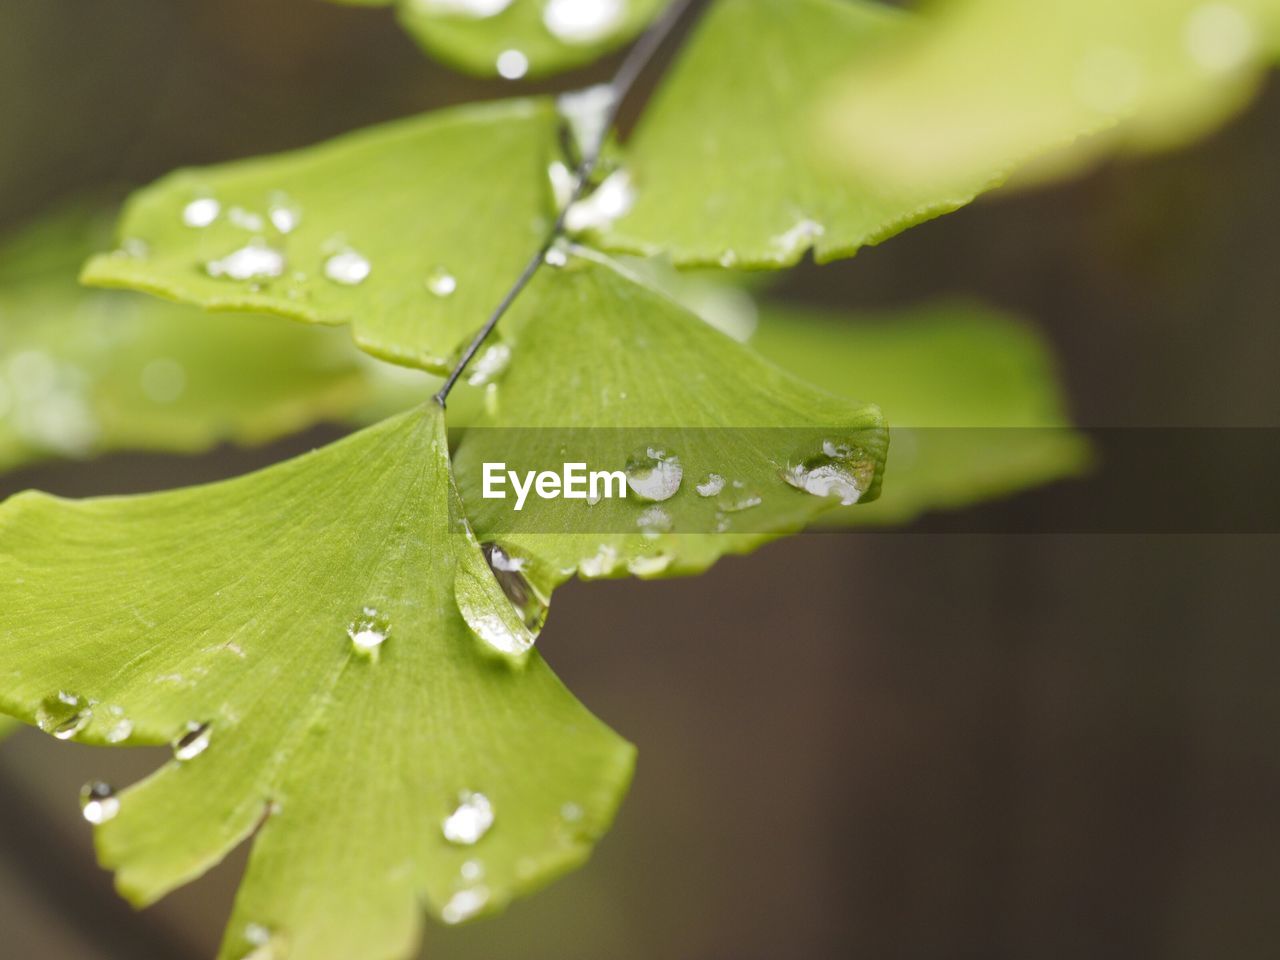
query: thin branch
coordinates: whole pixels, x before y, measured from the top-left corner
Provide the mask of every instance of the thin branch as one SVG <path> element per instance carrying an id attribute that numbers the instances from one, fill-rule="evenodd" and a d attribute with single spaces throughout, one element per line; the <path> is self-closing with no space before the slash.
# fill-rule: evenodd
<path id="1" fill-rule="evenodd" d="M 675 0 L 630 50 L 609 84 L 611 95 L 601 135 L 587 147 L 587 151 L 575 173 L 574 185 L 567 202 L 563 204 L 543 242 L 487 321 L 471 341 L 434 399 L 443 407 L 450 392 L 499 322 L 533 278 L 556 242 L 564 235 L 565 224 L 570 208 L 582 198 L 599 162 L 608 135 L 614 128 L 621 108 L 646 68 L 682 19 L 699 0 Z"/>

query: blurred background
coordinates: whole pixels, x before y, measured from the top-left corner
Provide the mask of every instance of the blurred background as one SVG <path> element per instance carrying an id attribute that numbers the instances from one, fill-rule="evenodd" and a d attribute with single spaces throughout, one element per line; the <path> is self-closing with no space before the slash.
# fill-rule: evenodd
<path id="1" fill-rule="evenodd" d="M 796 537 L 687 581 L 573 584 L 560 592 L 539 647 L 577 696 L 641 750 L 636 782 L 616 825 L 588 866 L 494 920 L 454 930 L 428 925 L 423 955 L 449 958 L 767 960 L 792 957 L 1271 958 L 1280 955 L 1280 752 L 1278 535 L 1019 534 L 1052 527 L 1056 497 L 1105 497 L 1105 461 L 1098 474 L 977 508 L 971 528 L 1010 533 L 957 533 L 935 516 L 893 533 L 828 533 Z M 1272 83 L 1249 110 L 1211 138 L 1177 154 L 1101 166 L 1065 184 L 990 197 L 841 263 L 787 274 L 780 292 L 795 302 L 845 308 L 893 308 L 944 295 L 977 298 L 1034 320 L 1055 348 L 1075 421 L 1087 427 L 1280 427 L 1280 268 L 1280 83 Z M 510 94 L 511 84 L 465 78 L 430 63 L 385 13 L 300 0 L 112 0 L 6 0 L 0 8 L 0 227 L 14 226 L 62 199 L 97 190 L 120 193 L 174 168 L 298 147 L 359 126 L 456 102 Z M 90 777 L 127 784 L 163 762 L 164 751 L 98 751 L 22 730 L 0 749 L 0 955 L 65 960 L 212 957 L 243 866 L 243 850 L 208 876 L 137 915 L 119 900 L 96 863 L 76 792 Z M 259 451 L 224 449 L 200 458 L 113 455 L 98 463 L 47 465 L 0 477 L 2 495 L 31 486 L 74 495 L 160 488 L 242 473 L 338 435 L 319 430 Z M 554 83 L 574 87 L 608 76 L 608 62 Z"/>

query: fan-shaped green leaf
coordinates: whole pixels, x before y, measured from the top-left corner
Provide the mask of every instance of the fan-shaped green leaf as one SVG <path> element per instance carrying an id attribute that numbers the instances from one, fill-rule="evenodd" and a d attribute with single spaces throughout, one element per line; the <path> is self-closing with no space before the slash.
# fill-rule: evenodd
<path id="1" fill-rule="evenodd" d="M 1088 461 L 1088 444 L 1071 428 L 1046 344 L 1027 326 L 988 308 L 942 304 L 880 317 L 852 317 L 788 307 L 766 308 L 751 343 L 761 354 L 839 396 L 866 392 L 876 397 L 893 426 L 894 447 L 886 467 L 882 498 L 860 510 L 829 513 L 822 520 L 842 524 L 904 522 L 927 510 L 957 507 L 1079 473 Z"/>
<path id="2" fill-rule="evenodd" d="M 812 135 L 812 109 L 825 85 L 849 67 L 889 46 L 913 30 L 913 18 L 869 0 L 733 0 L 713 5 L 642 118 L 627 151 L 626 163 L 634 186 L 634 207 L 600 237 L 608 248 L 637 253 L 667 252 L 676 263 L 776 268 L 797 262 L 811 246 L 820 261 L 835 259 L 968 201 L 985 182 L 942 194 L 894 188 L 875 182 L 852 182 L 829 171 Z"/>
<path id="3" fill-rule="evenodd" d="M 52 455 L 86 455 L 121 449 L 197 452 L 221 441 L 262 442 L 326 419 L 361 422 L 410 407 L 431 392 L 430 378 L 373 361 L 355 349 L 344 331 L 308 331 L 276 319 L 241 317 L 211 318 L 195 310 L 127 293 L 83 290 L 75 281 L 81 262 L 103 241 L 105 219 L 91 206 L 70 207 L 24 231 L 0 250 L 0 470 Z"/>
<path id="4" fill-rule="evenodd" d="M 1042 158 L 1042 174 L 1066 172 L 1116 147 L 1150 149 L 1181 145 L 1231 117 L 1256 90 L 1280 43 L 1280 3 L 1271 0 L 1083 0 L 1059 4 L 1028 3 L 1023 0 L 949 0 L 932 6 L 927 27 L 898 42 L 878 57 L 852 66 L 831 92 L 822 120 L 835 162 L 853 180 L 900 187 L 911 184 L 941 187 L 999 174 L 1031 158 Z"/>
<path id="5" fill-rule="evenodd" d="M 451 110 L 385 125 L 282 156 L 176 173 L 132 197 L 120 229 L 121 250 L 94 259 L 85 270 L 86 283 L 138 289 L 216 310 L 254 311 L 325 324 L 351 323 L 358 345 L 385 360 L 444 372 L 455 350 L 494 308 L 545 235 L 553 211 L 547 169 L 557 147 L 558 120 L 550 101 L 521 100 Z"/>
<path id="6" fill-rule="evenodd" d="M 399 0 L 397 10 L 404 27 L 429 53 L 458 68 L 480 75 L 543 76 L 586 64 L 634 38 L 669 0 L 447 0 Z"/>
<path id="7" fill-rule="evenodd" d="M 467 628 L 454 603 L 455 551 L 474 549 L 450 521 L 451 486 L 441 411 L 432 404 L 390 420 L 315 453 L 237 480 L 164 494 L 74 502 L 24 493 L 0 507 L 0 707 L 61 737 L 99 744 L 175 744 L 175 759 L 146 781 L 119 794 L 114 818 L 95 807 L 100 855 L 130 899 L 144 904 L 200 874 L 252 833 L 254 848 L 220 957 L 228 959 L 286 954 L 293 960 L 385 960 L 409 955 L 418 937 L 420 902 L 451 923 L 494 909 L 580 861 L 608 825 L 630 776 L 633 751 L 574 700 L 535 655 L 520 667 L 489 657 Z"/>
<path id="8" fill-rule="evenodd" d="M 575 572 L 588 576 L 699 572 L 724 553 L 744 551 L 775 535 L 793 531 L 842 501 L 875 498 L 888 437 L 877 408 L 838 400 L 783 372 L 597 254 L 582 251 L 563 269 L 543 272 L 509 317 L 517 358 L 497 387 L 496 410 L 465 434 L 455 458 L 459 489 L 479 537 L 499 544 L 554 583 Z M 532 498 L 517 512 L 512 499 L 483 498 L 483 464 L 501 462 L 516 471 L 560 469 L 565 462 L 584 462 L 594 471 L 628 471 L 634 479 L 627 497 L 599 501 Z M 826 466 L 839 496 L 814 496 L 783 480 L 788 475 L 803 487 L 811 459 L 821 456 L 825 439 L 847 451 Z"/>

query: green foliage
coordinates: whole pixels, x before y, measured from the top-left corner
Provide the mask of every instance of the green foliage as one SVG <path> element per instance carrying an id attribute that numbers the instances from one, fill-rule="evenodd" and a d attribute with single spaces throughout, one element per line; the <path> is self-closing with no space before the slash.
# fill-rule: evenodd
<path id="1" fill-rule="evenodd" d="M 888 436 L 877 408 L 836 399 L 777 368 L 609 262 L 583 251 L 564 268 L 542 274 L 509 321 L 519 359 L 498 387 L 496 409 L 465 434 L 456 455 L 455 472 L 468 513 L 481 539 L 498 540 L 521 556 L 535 558 L 552 583 L 576 572 L 593 577 L 631 573 L 667 575 L 702 571 L 724 552 L 741 552 L 778 533 L 793 531 L 841 502 L 841 496 L 813 496 L 783 481 L 787 468 L 819 454 L 825 438 L 857 449 L 843 468 L 867 501 L 877 496 Z M 537 500 L 514 513 L 508 501 L 480 498 L 481 463 L 504 461 L 521 471 L 581 460 L 596 469 L 622 470 L 636 452 L 660 451 L 682 472 L 675 489 L 660 500 Z M 707 497 L 696 491 L 712 474 L 721 478 L 723 489 Z"/>
<path id="2" fill-rule="evenodd" d="M 632 39 L 669 0 L 506 0 L 401 0 L 395 5 L 403 26 L 425 49 L 448 64 L 478 75 L 543 76 L 586 64 Z"/>
<path id="3" fill-rule="evenodd" d="M 829 524 L 903 523 L 928 510 L 955 508 L 1081 472 L 1088 462 L 1088 444 L 1070 428 L 1046 344 L 1028 326 L 984 307 L 940 304 L 885 316 L 853 317 L 783 306 L 765 311 L 751 345 L 785 368 L 802 371 L 818 386 L 845 397 L 863 393 L 877 397 L 892 427 L 893 443 L 880 499 L 858 510 L 836 512 L 822 517 Z"/>
<path id="4" fill-rule="evenodd" d="M 133 288 L 219 311 L 250 311 L 321 324 L 351 324 L 356 342 L 371 354 L 398 363 L 445 373 L 458 346 L 495 306 L 550 227 L 552 208 L 547 169 L 556 149 L 557 118 L 549 100 L 522 100 L 449 110 L 356 133 L 319 147 L 271 158 L 173 174 L 132 198 L 121 226 L 122 250 L 93 259 L 83 275 L 89 284 Z M 218 214 L 206 227 L 189 226 L 193 213 L 213 213 Z"/>
<path id="5" fill-rule="evenodd" d="M 227 440 L 249 444 L 267 441 L 323 420 L 363 422 L 406 408 L 429 393 L 430 380 L 371 362 L 351 345 L 349 335 L 339 330 L 309 331 L 281 321 L 254 317 L 218 318 L 142 296 L 80 289 L 74 281 L 82 260 L 105 242 L 107 223 L 94 204 L 67 208 L 12 239 L 0 253 L 0 470 L 49 456 L 87 456 L 113 450 L 199 451 Z"/>
<path id="6" fill-rule="evenodd" d="M 11 717 L 0 715 L 0 739 L 2 739 L 22 726 L 21 721 Z"/>
<path id="7" fill-rule="evenodd" d="M 934 4 L 922 29 L 897 39 L 877 56 L 849 66 L 844 76 L 828 86 L 817 125 L 831 168 L 844 171 L 848 183 L 872 182 L 890 188 L 946 189 L 1007 173 L 1033 158 L 1040 162 L 1039 175 L 1061 174 L 1118 148 L 1148 150 L 1180 145 L 1208 132 L 1249 101 L 1280 46 L 1280 3 L 1275 0 L 1125 0 L 1078 0 L 1062 4 L 1027 3 L 1023 0 L 947 0 Z"/>
<path id="8" fill-rule="evenodd" d="M 164 494 L 74 502 L 26 493 L 1 506 L 0 708 L 57 735 L 100 744 L 178 744 L 173 762 L 120 796 L 119 813 L 99 829 L 99 854 L 133 902 L 147 903 L 202 872 L 256 830 L 253 852 L 221 957 L 239 960 L 264 928 L 294 960 L 403 956 L 417 939 L 419 901 L 451 923 L 494 908 L 582 860 L 609 822 L 630 776 L 634 752 L 572 699 L 536 655 L 519 666 L 487 656 L 454 606 L 455 553 L 476 549 L 453 525 L 442 411 L 429 404 L 317 452 L 238 480 Z M 472 846 L 447 841 L 442 826 L 467 790 L 483 794 L 492 804 L 493 827 Z"/>

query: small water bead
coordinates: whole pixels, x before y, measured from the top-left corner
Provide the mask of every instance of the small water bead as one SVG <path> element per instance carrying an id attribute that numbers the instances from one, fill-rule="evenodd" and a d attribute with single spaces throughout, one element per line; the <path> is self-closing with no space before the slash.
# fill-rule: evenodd
<path id="1" fill-rule="evenodd" d="M 580 233 L 585 231 L 605 229 L 630 211 L 635 201 L 635 194 L 629 172 L 621 168 L 608 175 L 591 194 L 572 204 L 566 215 L 565 228 L 571 233 Z"/>
<path id="2" fill-rule="evenodd" d="M 221 204 L 216 198 L 204 196 L 193 200 L 186 205 L 182 212 L 182 221 L 186 226 L 196 229 L 202 229 L 214 224 L 221 212 Z"/>
<path id="3" fill-rule="evenodd" d="M 474 883 L 483 878 L 485 870 L 482 863 L 477 860 L 468 860 L 463 863 L 460 869 L 460 874 L 463 880 L 470 883 Z"/>
<path id="4" fill-rule="evenodd" d="M 679 491 L 683 477 L 683 468 L 678 457 L 656 447 L 647 447 L 629 457 L 625 467 L 628 485 L 638 498 L 652 502 L 667 501 Z"/>
<path id="5" fill-rule="evenodd" d="M 504 343 L 495 343 L 490 345 L 475 359 L 470 368 L 467 379 L 469 384 L 473 386 L 481 386 L 492 383 L 505 371 L 511 359 L 512 352 L 510 346 Z"/>
<path id="6" fill-rule="evenodd" d="M 277 952 L 277 939 L 267 927 L 258 923 L 248 923 L 244 930 L 244 939 L 251 947 L 250 952 L 241 960 L 281 960 L 283 955 Z"/>
<path id="7" fill-rule="evenodd" d="M 207 262 L 204 268 L 210 277 L 244 281 L 277 278 L 282 276 L 286 268 L 286 261 L 283 253 L 269 246 L 263 241 L 258 239 L 218 260 Z"/>
<path id="8" fill-rule="evenodd" d="M 478 885 L 456 892 L 442 909 L 442 919 L 446 924 L 453 925 L 463 922 L 473 917 L 481 911 L 488 902 L 490 894 L 488 888 L 482 885 Z"/>
<path id="9" fill-rule="evenodd" d="M 85 820 L 94 825 L 102 824 L 114 818 L 119 813 L 120 803 L 114 789 L 110 785 L 100 781 L 92 781 L 82 788 L 80 794 L 80 802 L 82 814 Z"/>
<path id="10" fill-rule="evenodd" d="M 759 493 L 741 480 L 735 480 L 723 493 L 718 502 L 718 508 L 723 513 L 732 513 L 741 512 L 758 506 L 764 501 Z"/>
<path id="11" fill-rule="evenodd" d="M 301 222 L 302 212 L 300 206 L 293 201 L 288 195 L 278 191 L 271 196 L 268 207 L 268 218 L 273 226 L 279 233 L 286 235 L 295 231 Z"/>
<path id="12" fill-rule="evenodd" d="M 88 701 L 74 694 L 61 690 L 56 696 L 46 697 L 37 711 L 36 720 L 40 729 L 60 740 L 69 740 L 85 729 L 92 719 L 93 712 Z"/>
<path id="13" fill-rule="evenodd" d="M 577 183 L 576 176 L 563 161 L 555 160 L 548 166 L 548 175 L 557 210 L 561 210 L 571 202 Z"/>
<path id="14" fill-rule="evenodd" d="M 566 802 L 560 809 L 560 818 L 567 823 L 577 823 L 582 821 L 586 813 L 579 804 L 572 802 Z"/>
<path id="15" fill-rule="evenodd" d="M 233 206 L 227 212 L 227 219 L 233 225 L 248 232 L 259 233 L 266 227 L 262 216 L 239 206 Z"/>
<path id="16" fill-rule="evenodd" d="M 624 17 L 627 8 L 624 0 L 549 0 L 544 9 L 543 22 L 547 30 L 558 39 L 567 44 L 589 44 L 603 39 L 616 31 Z"/>
<path id="17" fill-rule="evenodd" d="M 779 255 L 784 258 L 789 259 L 797 255 L 811 246 L 826 233 L 823 225 L 811 219 L 806 218 L 799 221 L 788 230 L 772 239 L 772 244 Z"/>
<path id="18" fill-rule="evenodd" d="M 721 475 L 714 473 L 710 473 L 701 483 L 697 484 L 695 488 L 699 496 L 706 498 L 715 496 L 721 493 L 725 486 L 726 481 Z"/>
<path id="19" fill-rule="evenodd" d="M 113 744 L 121 743 L 127 740 L 133 734 L 133 724 L 131 720 L 122 717 L 116 720 L 106 733 L 105 738 L 108 743 Z"/>
<path id="20" fill-rule="evenodd" d="M 444 266 L 438 266 L 431 272 L 426 281 L 427 289 L 435 296 L 441 298 L 447 298 L 456 292 L 457 286 L 457 280 Z"/>
<path id="21" fill-rule="evenodd" d="M 212 733 L 211 725 L 205 723 L 191 722 L 187 723 L 186 731 L 172 744 L 175 759 L 183 762 L 191 760 L 202 754 L 209 747 Z"/>
<path id="22" fill-rule="evenodd" d="M 327 279 L 340 285 L 353 286 L 361 284 L 370 276 L 372 268 L 370 262 L 357 251 L 351 248 L 346 248 L 328 257 L 324 265 L 324 273 Z"/>
<path id="23" fill-rule="evenodd" d="M 655 555 L 635 557 L 628 561 L 627 568 L 630 573 L 641 578 L 655 576 L 667 570 L 674 561 L 674 556 L 667 554 L 655 554 Z"/>
<path id="24" fill-rule="evenodd" d="M 609 117 L 617 97 L 616 89 L 610 84 L 600 84 L 578 91 L 573 91 L 562 94 L 557 98 L 557 109 L 570 128 L 579 159 L 593 154 L 599 149 L 607 133 Z M 572 175 L 564 164 L 555 164 L 563 174 L 552 171 L 553 187 L 558 177 L 567 176 L 572 190 Z"/>
<path id="25" fill-rule="evenodd" d="M 549 266 L 556 269 L 566 267 L 569 261 L 569 254 L 568 247 L 562 240 L 558 239 L 546 253 L 544 257 L 544 262 Z"/>
<path id="26" fill-rule="evenodd" d="M 636 524 L 642 531 L 644 535 L 652 537 L 671 530 L 673 525 L 670 515 L 660 506 L 655 505 L 645 510 L 637 517 Z"/>
<path id="27" fill-rule="evenodd" d="M 592 556 L 580 560 L 577 568 L 582 577 L 586 579 L 595 579 L 607 576 L 616 569 L 618 562 L 618 554 L 616 548 L 610 544 L 601 544 L 596 553 Z"/>
<path id="28" fill-rule="evenodd" d="M 841 504 L 847 506 L 856 504 L 869 485 L 874 471 L 874 464 L 863 457 L 853 444 L 828 440 L 823 442 L 821 454 L 799 463 L 789 464 L 781 476 L 790 485 L 814 496 L 838 498 Z"/>
<path id="29" fill-rule="evenodd" d="M 529 60 L 523 52 L 513 49 L 508 49 L 499 54 L 496 61 L 496 68 L 500 76 L 509 80 L 516 80 L 525 76 L 529 68 Z"/>
<path id="30" fill-rule="evenodd" d="M 545 623 L 549 608 L 547 599 L 535 588 L 526 575 L 526 563 L 523 558 L 512 557 L 496 543 L 485 543 L 480 546 L 497 582 L 527 628 L 536 635 Z"/>
<path id="31" fill-rule="evenodd" d="M 372 607 L 364 607 L 361 614 L 347 627 L 347 633 L 357 653 L 367 656 L 375 656 L 389 635 L 390 629 L 389 624 L 380 617 L 376 609 Z"/>
<path id="32" fill-rule="evenodd" d="M 459 798 L 459 804 L 451 814 L 445 818 L 442 824 L 442 833 L 447 841 L 454 844 L 467 846 L 475 844 L 487 834 L 494 822 L 494 812 L 489 799 L 480 792 L 464 791 Z"/>
<path id="33" fill-rule="evenodd" d="M 150 247 L 147 242 L 139 238 L 125 238 L 117 249 L 111 253 L 112 257 L 119 259 L 144 260 L 150 256 Z"/>

